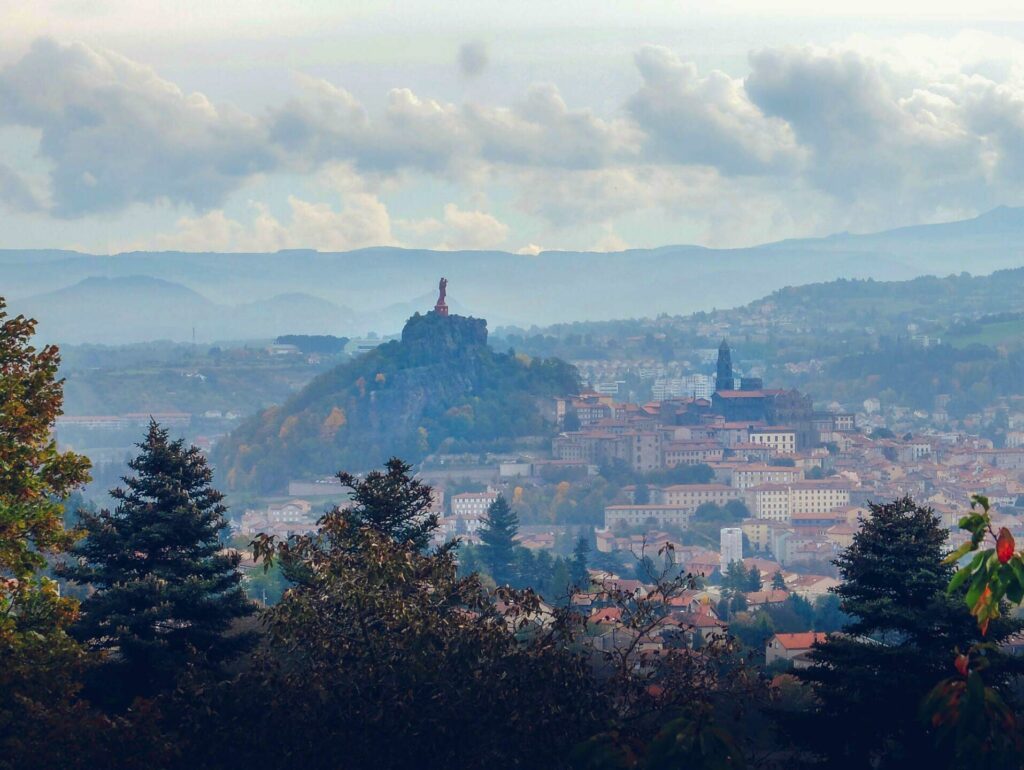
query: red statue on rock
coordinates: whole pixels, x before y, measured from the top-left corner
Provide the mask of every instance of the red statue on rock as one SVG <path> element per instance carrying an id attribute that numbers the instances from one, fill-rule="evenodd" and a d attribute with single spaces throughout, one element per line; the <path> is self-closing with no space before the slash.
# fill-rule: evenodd
<path id="1" fill-rule="evenodd" d="M 438 315 L 446 317 L 448 316 L 448 307 L 445 301 L 446 299 L 447 278 L 441 277 L 439 284 L 439 297 L 435 306 L 434 310 Z"/>

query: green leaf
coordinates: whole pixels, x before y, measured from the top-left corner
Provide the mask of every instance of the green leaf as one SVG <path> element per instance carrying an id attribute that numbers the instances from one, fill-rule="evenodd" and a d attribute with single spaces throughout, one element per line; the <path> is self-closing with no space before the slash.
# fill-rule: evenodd
<path id="1" fill-rule="evenodd" d="M 975 575 L 966 596 L 966 602 L 969 608 L 973 608 L 976 604 L 982 593 L 986 585 L 988 576 L 986 571 L 980 569 Z"/>
<path id="2" fill-rule="evenodd" d="M 944 565 L 953 564 L 957 562 L 968 553 L 975 549 L 973 542 L 969 541 L 964 543 L 959 547 L 944 558 L 942 562 Z"/>
<path id="3" fill-rule="evenodd" d="M 964 567 L 957 571 L 947 587 L 947 594 L 952 594 L 958 590 L 963 585 L 967 579 L 973 573 L 973 569 L 970 567 Z"/>

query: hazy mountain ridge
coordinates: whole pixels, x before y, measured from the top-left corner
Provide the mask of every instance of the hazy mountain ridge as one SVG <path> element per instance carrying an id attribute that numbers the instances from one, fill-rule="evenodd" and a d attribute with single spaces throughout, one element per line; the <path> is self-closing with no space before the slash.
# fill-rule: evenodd
<path id="1" fill-rule="evenodd" d="M 352 319 L 352 311 L 318 297 L 301 293 L 279 294 L 266 299 L 233 306 L 220 304 L 181 284 L 154 277 L 137 275 L 121 278 L 89 277 L 72 286 L 26 298 L 9 300 L 9 311 L 37 317 L 40 338 L 69 344 L 95 342 L 118 344 L 152 340 L 186 341 L 193 331 L 217 329 L 221 339 L 254 339 L 275 337 L 285 328 L 294 333 L 318 333 L 343 326 Z M 198 339 L 209 340 L 205 334 Z"/>
<path id="2" fill-rule="evenodd" d="M 154 332 L 173 340 L 190 340 L 193 325 L 200 340 L 312 332 L 358 335 L 370 330 L 395 333 L 413 308 L 429 307 L 434 285 L 442 274 L 451 280 L 449 300 L 501 324 L 528 326 L 584 319 L 596 320 L 685 313 L 747 304 L 788 285 L 822 282 L 842 277 L 899 280 L 961 272 L 964 265 L 981 274 L 1024 265 L 1024 209 L 1002 207 L 970 220 L 902 228 L 879 233 L 781 241 L 747 248 L 719 249 L 681 245 L 612 253 L 545 252 L 533 257 L 494 251 L 445 252 L 382 247 L 339 253 L 293 250 L 271 254 L 136 252 L 107 256 L 55 252 L 0 251 L 5 293 L 12 305 L 40 318 L 51 317 L 46 332 L 54 342 L 151 340 Z M 96 304 L 85 291 L 63 297 L 83 310 L 76 318 L 53 312 L 54 292 L 92 278 L 121 279 L 142 276 L 178 284 L 225 308 L 189 323 L 169 290 L 146 289 L 147 316 L 165 316 L 166 324 L 120 323 L 124 309 Z M 317 295 L 307 301 L 295 298 L 293 312 L 260 313 L 260 303 L 291 294 Z M 115 339 L 107 336 L 112 328 L 119 331 Z"/>

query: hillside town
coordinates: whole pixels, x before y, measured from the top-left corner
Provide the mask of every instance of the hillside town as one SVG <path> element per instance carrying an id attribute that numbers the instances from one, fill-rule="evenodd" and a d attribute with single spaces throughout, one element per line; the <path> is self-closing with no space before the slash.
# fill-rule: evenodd
<path id="1" fill-rule="evenodd" d="M 438 516 L 435 546 L 456 538 L 467 547 L 479 546 L 492 507 L 502 496 L 516 506 L 547 490 L 557 497 L 615 474 L 622 480 L 598 514 L 572 524 L 525 519 L 515 541 L 529 551 L 567 555 L 576 535 L 585 539 L 591 549 L 588 584 L 571 597 L 572 606 L 587 616 L 596 648 L 613 649 L 623 628 L 608 590 L 641 598 L 655 593 L 658 574 L 689 575 L 693 586 L 672 599 L 675 627 L 710 638 L 762 612 L 794 604 L 819 609 L 827 605 L 838 582 L 833 561 L 851 542 L 870 513 L 868 505 L 909 496 L 936 511 L 954 546 L 965 540 L 957 524 L 973 494 L 986 494 L 994 506 L 993 523 L 1024 539 L 1024 522 L 1016 507 L 1024 492 L 1024 447 L 994 448 L 993 441 L 964 433 L 928 431 L 900 436 L 882 428 L 864 429 L 869 413 L 814 410 L 810 398 L 797 391 L 767 388 L 758 377 L 734 377 L 729 344 L 723 340 L 718 351 L 711 395 L 674 396 L 641 404 L 617 401 L 612 395 L 591 390 L 555 399 L 545 408 L 558 427 L 547 452 L 541 447 L 510 453 L 423 463 L 418 474 L 433 487 L 429 513 Z M 348 505 L 337 478 L 315 481 L 292 481 L 289 497 L 247 510 L 233 526 L 243 540 L 261 532 L 284 537 L 314 528 L 327 500 Z M 803 657 L 828 629 L 814 628 L 815 616 L 808 615 L 800 630 L 771 633 L 764 638 L 762 661 L 780 670 L 807 664 Z M 645 576 L 639 566 L 657 562 L 656 574 Z M 652 638 L 647 645 L 656 650 L 665 640 Z"/>

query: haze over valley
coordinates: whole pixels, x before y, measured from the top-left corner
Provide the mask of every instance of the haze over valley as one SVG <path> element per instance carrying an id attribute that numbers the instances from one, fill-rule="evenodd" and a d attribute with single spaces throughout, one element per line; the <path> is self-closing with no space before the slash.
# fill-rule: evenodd
<path id="1" fill-rule="evenodd" d="M 1001 207 L 973 219 L 942 224 L 913 226 L 872 234 L 791 240 L 738 249 L 673 246 L 617 252 L 545 252 L 531 257 L 494 251 L 447 252 L 383 247 L 340 253 L 295 250 L 270 254 L 145 252 L 101 256 L 66 252 L 0 251 L 6 295 L 12 309 L 40 319 L 40 331 L 56 342 L 118 344 L 156 340 L 197 341 L 264 339 L 288 333 L 354 335 L 398 333 L 407 317 L 430 302 L 428 288 L 442 273 L 453 280 L 452 307 L 461 313 L 488 317 L 492 328 L 689 313 L 746 304 L 778 288 L 843 278 L 904 280 L 923 275 L 943 276 L 966 271 L 979 276 L 1024 263 L 1024 210 Z"/>

